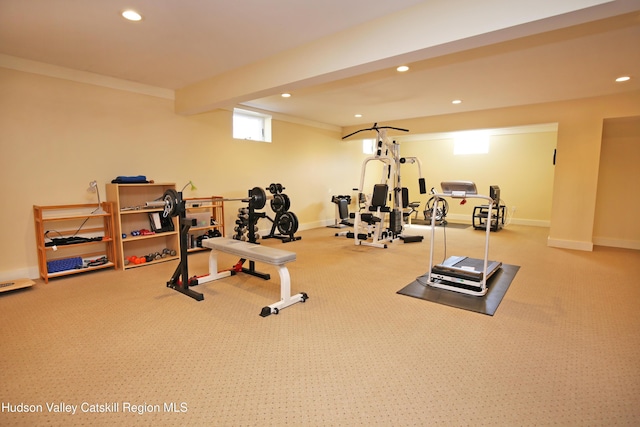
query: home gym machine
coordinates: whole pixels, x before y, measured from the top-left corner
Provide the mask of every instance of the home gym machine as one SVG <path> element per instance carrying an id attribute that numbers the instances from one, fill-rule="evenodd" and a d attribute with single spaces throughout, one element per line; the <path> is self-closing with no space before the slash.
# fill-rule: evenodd
<path id="1" fill-rule="evenodd" d="M 197 276 L 189 277 L 188 260 L 188 234 L 190 227 L 197 225 L 195 218 L 186 218 L 186 204 L 181 192 L 168 188 L 164 193 L 160 201 L 148 202 L 148 206 L 163 208 L 163 218 L 178 217 L 179 221 L 180 263 L 166 285 L 171 288 L 188 296 L 198 301 L 203 300 L 205 296 L 189 288 L 200 283 Z M 239 235 L 247 238 L 239 238 L 236 234 L 234 238 L 256 244 L 259 237 L 255 225 L 261 216 L 255 211 L 263 208 L 269 198 L 261 187 L 255 187 L 248 191 L 248 198 L 225 198 L 221 201 L 239 201 L 247 204 L 246 212 L 242 215 L 247 224 L 246 235 L 243 231 Z M 270 280 L 270 275 L 256 271 L 254 261 L 250 260 L 249 268 L 243 267 L 247 259 L 241 259 L 230 269 L 230 275 L 239 272 L 243 272 L 266 280 Z"/>
<path id="2" fill-rule="evenodd" d="M 422 284 L 437 288 L 449 290 L 475 296 L 484 296 L 487 292 L 487 280 L 501 268 L 502 263 L 488 260 L 489 253 L 490 221 L 486 222 L 484 259 L 483 260 L 461 256 L 450 256 L 442 264 L 433 265 L 436 218 L 436 209 L 431 210 L 431 238 L 429 264 L 429 269 L 426 275 L 426 283 L 422 281 L 423 276 L 417 280 Z M 440 199 L 447 198 L 462 199 L 461 203 L 466 203 L 466 198 L 474 198 L 486 200 L 489 205 L 489 212 L 493 206 L 494 201 L 491 197 L 477 194 L 476 184 L 470 181 L 450 181 L 441 183 L 442 193 L 434 193 L 435 203 Z"/>
<path id="3" fill-rule="evenodd" d="M 347 195 L 335 195 L 331 197 L 331 202 L 335 204 L 336 217 L 335 218 L 334 224 L 329 225 L 326 227 L 335 228 L 343 228 L 349 226 L 353 226 L 353 224 L 349 222 L 349 216 L 348 207 L 351 202 L 351 196 Z"/>
<path id="4" fill-rule="evenodd" d="M 382 248 L 387 248 L 387 242 L 391 242 L 399 238 L 407 242 L 422 241 L 422 236 L 402 236 L 406 217 L 404 210 L 409 206 L 408 197 L 408 190 L 402 188 L 400 170 L 402 164 L 418 164 L 419 177 L 418 182 L 421 195 L 426 193 L 426 185 L 422 173 L 420 160 L 415 157 L 400 157 L 400 144 L 390 139 L 387 135 L 387 129 L 409 132 L 405 129 L 374 124 L 371 128 L 362 129 L 345 136 L 341 139 L 346 139 L 360 132 L 369 131 L 375 131 L 377 136 L 377 144 L 375 154 L 364 159 L 362 166 L 360 184 L 358 188 L 359 195 L 364 193 L 365 178 L 367 165 L 371 162 L 381 162 L 383 166 L 381 179 L 379 184 L 374 185 L 372 197 L 366 201 L 364 212 L 360 210 L 354 214 L 353 233 L 347 233 L 347 237 L 354 238 L 354 245 L 364 245 Z M 388 225 L 385 226 L 385 213 L 389 213 Z M 387 208 L 386 202 L 390 197 L 393 205 Z"/>

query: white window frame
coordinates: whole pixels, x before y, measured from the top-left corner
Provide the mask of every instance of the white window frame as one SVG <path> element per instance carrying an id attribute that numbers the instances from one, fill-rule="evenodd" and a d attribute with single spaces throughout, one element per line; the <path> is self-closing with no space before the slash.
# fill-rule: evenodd
<path id="1" fill-rule="evenodd" d="M 265 142 L 271 142 L 271 121 L 272 117 L 270 115 L 249 110 L 234 108 L 233 113 L 233 138 L 235 139 Z"/>

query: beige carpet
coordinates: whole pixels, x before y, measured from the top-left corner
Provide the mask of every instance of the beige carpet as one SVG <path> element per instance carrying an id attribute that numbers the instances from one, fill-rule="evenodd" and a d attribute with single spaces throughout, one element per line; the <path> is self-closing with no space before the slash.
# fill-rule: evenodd
<path id="1" fill-rule="evenodd" d="M 547 229 L 513 225 L 491 236 L 491 258 L 522 267 L 493 317 L 395 294 L 427 269 L 429 241 L 407 244 L 397 241 L 387 249 L 354 246 L 347 238 L 334 237 L 335 229 L 323 228 L 301 232 L 301 241 L 284 244 L 274 239 L 262 243 L 297 252 L 297 261 L 290 264 L 293 292 L 307 292 L 309 301 L 286 308 L 278 316 L 259 317 L 261 308 L 279 300 L 279 278 L 274 268 L 258 264 L 258 269 L 273 274 L 270 282 L 242 274 L 197 287 L 206 300 L 197 302 L 166 287 L 176 261 L 124 271 L 103 271 L 40 282 L 30 289 L 0 294 L 0 398 L 2 426 L 80 425 L 327 426 L 413 426 L 640 425 L 640 251 L 597 247 L 592 253 L 546 247 Z M 470 229 L 447 229 L 447 255 L 483 256 L 483 232 Z M 190 254 L 190 274 L 206 274 L 208 253 Z M 439 229 L 436 260 L 444 258 L 442 233 Z M 77 413 L 52 412 L 61 402 Z M 237 259 L 221 254 L 221 265 L 236 263 Z M 425 228 L 413 227 L 412 233 L 425 232 Z"/>

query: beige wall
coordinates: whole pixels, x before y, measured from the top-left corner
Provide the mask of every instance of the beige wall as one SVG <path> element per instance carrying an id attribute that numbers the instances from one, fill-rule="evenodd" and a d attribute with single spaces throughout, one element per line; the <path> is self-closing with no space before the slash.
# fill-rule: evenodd
<path id="1" fill-rule="evenodd" d="M 439 190 L 441 181 L 460 180 L 475 181 L 479 194 L 489 195 L 489 185 L 496 185 L 500 186 L 502 202 L 509 208 L 510 213 L 515 206 L 516 211 L 512 218 L 513 223 L 541 226 L 549 226 L 554 167 L 552 163 L 553 151 L 556 146 L 557 132 L 535 132 L 494 135 L 489 138 L 489 152 L 485 154 L 453 155 L 454 139 L 445 139 L 401 142 L 401 151 L 403 156 L 415 156 L 421 160 L 428 191 L 432 186 Z M 429 195 L 419 195 L 417 168 L 412 165 L 402 166 L 402 175 L 403 185 L 409 187 L 411 201 L 422 201 L 421 211 Z M 479 200 L 470 199 L 468 204 L 461 205 L 455 200 L 448 200 L 450 209 L 450 219 L 470 221 L 474 205 L 486 204 Z"/>
<path id="2" fill-rule="evenodd" d="M 120 175 L 144 175 L 158 182 L 175 182 L 179 189 L 191 179 L 197 185 L 197 192 L 185 192 L 185 196 L 199 197 L 214 194 L 229 197 L 245 197 L 249 188 L 277 182 L 283 184 L 302 227 L 324 226 L 334 215 L 334 205 L 329 201 L 332 193 L 349 193 L 359 176 L 358 165 L 363 157 L 360 146 L 344 144 L 338 132 L 276 120 L 273 124 L 273 144 L 233 140 L 231 136 L 231 112 L 221 110 L 205 114 L 187 117 L 174 114 L 172 101 L 128 92 L 0 68 L 0 175 L 4 202 L 1 211 L 0 278 L 38 277 L 32 206 L 94 202 L 97 195 L 87 192 L 89 181 L 97 179 L 103 200 L 106 196 L 105 184 Z M 239 203 L 228 202 L 226 206 L 226 231 L 231 234 Z M 271 222 L 261 220 L 260 227 L 270 229 Z"/>
<path id="3" fill-rule="evenodd" d="M 37 276 L 32 204 L 93 203 L 96 195 L 87 192 L 88 182 L 97 179 L 104 199 L 105 184 L 118 175 L 145 175 L 157 181 L 174 182 L 180 187 L 192 179 L 199 189 L 190 196 L 222 195 L 226 197 L 243 197 L 250 187 L 278 182 L 283 184 L 303 227 L 323 226 L 334 218 L 334 206 L 330 202 L 331 194 L 349 194 L 359 182 L 363 156 L 360 142 L 341 141 L 341 137 L 361 127 L 355 127 L 339 132 L 277 120 L 273 124 L 273 143 L 265 144 L 232 140 L 231 135 L 231 112 L 219 111 L 193 116 L 177 116 L 170 100 L 82 83 L 0 68 L 0 172 L 3 200 L 1 212 L 0 279 Z M 389 125 L 410 129 L 413 134 L 558 122 L 558 164 L 555 168 L 551 212 L 550 245 L 591 249 L 596 207 L 596 188 L 602 195 L 605 190 L 618 201 L 628 199 L 628 189 L 603 188 L 607 183 L 597 184 L 603 119 L 640 115 L 640 93 L 576 101 L 399 121 Z M 544 220 L 545 213 L 513 198 L 516 192 L 505 179 L 487 172 L 479 183 L 481 189 L 494 182 L 502 186 L 504 200 L 519 207 L 516 217 Z M 438 174 L 430 175 L 436 167 L 438 154 L 425 153 L 424 163 L 430 186 L 442 179 Z M 232 230 L 236 207 L 230 202 L 226 211 L 227 233 Z M 533 191 L 546 198 L 548 182 Z M 548 168 L 546 147 L 541 154 L 541 167 Z M 512 148 L 507 141 L 495 140 L 492 144 Z M 630 205 L 634 218 L 638 216 L 637 205 Z M 465 179 L 456 172 L 448 178 Z M 413 155 L 410 150 L 412 142 L 402 154 Z M 604 239 L 616 236 L 598 235 Z"/>
<path id="4" fill-rule="evenodd" d="M 640 182 L 640 116 L 617 119 L 604 120 L 603 136 L 600 160 L 593 238 L 595 244 L 640 249 L 640 202 L 637 187 Z"/>
<path id="5" fill-rule="evenodd" d="M 388 125 L 408 129 L 414 134 L 448 132 L 459 130 L 498 128 L 547 123 L 558 123 L 557 162 L 554 172 L 550 232 L 548 242 L 550 246 L 583 250 L 593 250 L 593 236 L 603 123 L 605 119 L 635 116 L 640 115 L 640 91 L 621 94 L 560 102 L 522 106 L 516 107 L 396 121 L 392 124 L 380 123 L 380 126 Z M 606 189 L 619 198 L 625 198 L 626 190 L 617 188 Z M 343 128 L 344 136 L 354 131 L 358 127 Z M 637 240 L 631 247 L 637 247 Z"/>

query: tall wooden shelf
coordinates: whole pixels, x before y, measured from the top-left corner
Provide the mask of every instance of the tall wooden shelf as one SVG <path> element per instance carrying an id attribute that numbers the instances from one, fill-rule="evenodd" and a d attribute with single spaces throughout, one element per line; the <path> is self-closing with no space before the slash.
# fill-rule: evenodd
<path id="1" fill-rule="evenodd" d="M 100 206 L 103 210 L 98 212 L 96 204 L 78 204 L 43 206 L 33 205 L 39 272 L 40 276 L 47 284 L 49 279 L 108 268 L 117 267 L 115 254 L 113 205 L 109 202 L 103 202 Z M 54 238 L 68 239 L 71 237 L 84 237 L 90 241 L 80 243 L 52 245 L 48 241 Z M 49 272 L 49 264 L 62 263 L 66 260 L 75 260 L 81 258 L 81 262 L 72 261 L 69 268 L 59 271 Z M 90 266 L 91 262 L 106 256 L 106 262 L 99 265 Z"/>
<path id="2" fill-rule="evenodd" d="M 146 208 L 145 203 L 161 199 L 167 189 L 175 190 L 175 183 L 157 183 L 119 184 L 111 183 L 106 185 L 107 195 L 107 200 L 114 203 L 115 217 L 115 235 L 114 235 L 118 265 L 121 269 L 126 269 L 149 265 L 167 261 L 175 260 L 180 258 L 178 225 L 176 217 L 170 219 L 173 225 L 173 230 L 158 232 L 153 234 L 133 236 L 132 231 L 152 230 L 150 214 L 158 214 L 162 216 L 163 208 Z M 132 256 L 141 257 L 156 253 L 162 253 L 164 249 L 174 250 L 176 255 L 168 255 L 159 259 L 139 264 L 129 263 L 128 258 Z"/>
<path id="3" fill-rule="evenodd" d="M 197 238 L 213 231 L 217 230 L 223 238 L 225 236 L 224 223 L 224 204 L 222 196 L 210 196 L 212 197 L 192 198 L 185 198 L 185 204 L 186 216 L 196 219 L 198 225 L 190 227 L 189 232 L 188 252 L 207 250 L 207 248 L 197 247 L 196 242 Z"/>

